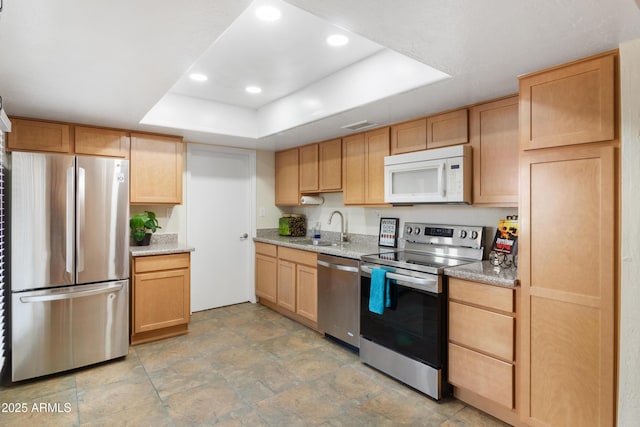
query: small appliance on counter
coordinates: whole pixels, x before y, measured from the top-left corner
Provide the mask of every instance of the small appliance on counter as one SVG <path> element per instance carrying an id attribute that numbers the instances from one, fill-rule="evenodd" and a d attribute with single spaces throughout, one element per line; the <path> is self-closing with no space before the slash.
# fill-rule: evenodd
<path id="1" fill-rule="evenodd" d="M 302 237 L 306 236 L 306 219 L 303 215 L 295 214 L 286 214 L 279 219 L 279 235 L 281 236 Z"/>

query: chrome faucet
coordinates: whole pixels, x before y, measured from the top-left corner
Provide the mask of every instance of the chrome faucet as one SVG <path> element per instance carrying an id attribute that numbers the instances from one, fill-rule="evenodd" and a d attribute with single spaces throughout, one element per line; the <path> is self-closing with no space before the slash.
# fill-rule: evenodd
<path id="1" fill-rule="evenodd" d="M 345 226 L 344 217 L 343 215 L 340 211 L 336 210 L 331 213 L 331 214 L 328 221 L 329 226 L 334 215 L 334 214 L 338 214 L 340 216 L 341 220 L 341 228 L 340 241 L 343 242 L 347 242 L 348 240 L 348 236 L 346 232 L 345 231 Z"/>

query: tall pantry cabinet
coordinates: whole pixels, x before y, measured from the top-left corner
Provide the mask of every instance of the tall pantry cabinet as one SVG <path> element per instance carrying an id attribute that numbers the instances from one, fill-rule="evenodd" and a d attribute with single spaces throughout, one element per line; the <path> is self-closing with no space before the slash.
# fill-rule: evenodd
<path id="1" fill-rule="evenodd" d="M 520 331 L 521 359 L 520 416 L 524 423 L 536 426 L 594 426 L 615 425 L 616 379 L 616 338 L 618 279 L 619 211 L 619 140 L 617 78 L 618 51 L 614 51 L 520 77 L 520 204 L 519 271 L 522 295 Z"/>

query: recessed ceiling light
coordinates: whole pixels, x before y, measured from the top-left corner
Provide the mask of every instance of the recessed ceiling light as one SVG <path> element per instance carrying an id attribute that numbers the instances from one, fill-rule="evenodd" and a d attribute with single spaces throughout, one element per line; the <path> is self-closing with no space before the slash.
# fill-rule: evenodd
<path id="1" fill-rule="evenodd" d="M 203 82 L 208 80 L 208 78 L 206 75 L 199 73 L 193 73 L 189 75 L 190 79 L 191 79 L 198 82 Z"/>
<path id="2" fill-rule="evenodd" d="M 258 94 L 262 92 L 262 90 L 260 87 L 254 86 L 248 86 L 245 88 L 246 92 L 253 94 Z"/>
<path id="3" fill-rule="evenodd" d="M 335 34 L 330 36 L 326 38 L 326 40 L 329 45 L 338 47 L 346 45 L 349 41 L 348 37 L 342 34 Z"/>
<path id="4" fill-rule="evenodd" d="M 261 6 L 256 9 L 256 16 L 261 20 L 265 21 L 269 21 L 269 22 L 278 20 L 281 16 L 281 12 L 277 8 L 270 6 Z"/>

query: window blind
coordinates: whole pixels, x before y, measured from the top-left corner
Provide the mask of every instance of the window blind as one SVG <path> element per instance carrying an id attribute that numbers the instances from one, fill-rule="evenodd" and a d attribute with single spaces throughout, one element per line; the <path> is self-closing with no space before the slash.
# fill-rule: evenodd
<path id="1" fill-rule="evenodd" d="M 6 221 L 5 210 L 5 177 L 6 169 L 5 136 L 5 131 L 10 131 L 11 125 L 6 114 L 2 108 L 2 97 L 0 97 L 0 372 L 4 371 L 7 354 L 7 341 L 8 333 L 7 329 L 8 321 L 5 317 L 6 310 L 8 302 L 6 296 L 9 286 L 6 282 L 6 276 L 5 272 L 6 268 L 5 243 L 6 245 L 5 230 Z"/>
<path id="2" fill-rule="evenodd" d="M 5 197 L 5 188 L 4 184 L 5 166 L 4 135 L 3 129 L 0 128 L 0 373 L 4 370 L 6 355 L 6 340 L 7 336 L 5 316 L 5 292 L 6 288 L 5 283 L 5 215 L 4 209 Z"/>

